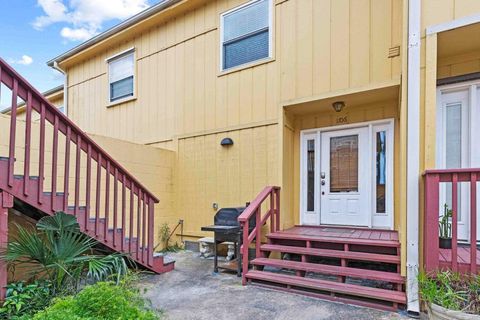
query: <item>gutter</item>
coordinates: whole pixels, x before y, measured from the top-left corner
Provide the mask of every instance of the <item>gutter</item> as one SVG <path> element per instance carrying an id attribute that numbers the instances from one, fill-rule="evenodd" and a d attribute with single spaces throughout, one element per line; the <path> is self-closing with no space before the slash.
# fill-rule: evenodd
<path id="1" fill-rule="evenodd" d="M 420 0 L 408 0 L 408 27 L 407 82 L 407 175 L 406 179 L 407 215 L 407 246 L 406 250 L 407 284 L 406 288 L 407 298 L 407 311 L 410 316 L 414 317 L 418 317 L 420 312 L 419 303 L 418 280 L 417 278 L 419 269 L 419 211 L 420 205 L 419 201 L 420 169 L 419 163 L 420 161 L 420 44 L 421 46 L 420 35 L 421 5 Z"/>
<path id="2" fill-rule="evenodd" d="M 64 90 L 64 85 L 61 85 L 43 92 L 40 93 L 45 97 L 47 97 L 53 94 Z M 0 111 L 0 114 L 9 114 L 11 110 L 11 106 Z M 26 103 L 22 102 L 17 105 L 17 112 L 23 109 Z"/>
<path id="3" fill-rule="evenodd" d="M 64 70 L 60 68 L 57 62 L 58 61 L 54 61 L 52 67 L 53 68 L 58 71 L 64 75 L 63 95 L 63 101 L 64 113 L 68 118 L 68 75 Z"/>
<path id="4" fill-rule="evenodd" d="M 183 0 L 164 0 L 159 3 L 148 8 L 129 18 L 107 30 L 97 35 L 64 53 L 54 58 L 47 62 L 47 65 L 58 70 L 55 66 L 56 63 L 58 67 L 58 64 L 67 59 L 102 41 L 134 25 L 149 17 L 170 7 Z"/>

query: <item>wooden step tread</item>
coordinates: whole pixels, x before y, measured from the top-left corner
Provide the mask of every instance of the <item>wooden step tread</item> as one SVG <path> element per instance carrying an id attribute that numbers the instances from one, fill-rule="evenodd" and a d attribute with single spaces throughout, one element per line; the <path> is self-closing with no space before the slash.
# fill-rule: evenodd
<path id="1" fill-rule="evenodd" d="M 273 239 L 288 240 L 294 240 L 309 241 L 318 242 L 337 243 L 359 245 L 365 245 L 383 247 L 400 247 L 400 242 L 393 240 L 383 240 L 361 239 L 356 238 L 334 237 L 325 237 L 312 235 L 292 234 L 284 232 L 273 233 L 267 234 L 267 238 Z"/>
<path id="2" fill-rule="evenodd" d="M 405 283 L 405 279 L 400 274 L 392 272 L 388 272 L 355 268 L 312 263 L 266 258 L 257 258 L 251 261 L 251 264 L 256 265 L 266 266 L 310 272 L 332 275 L 346 276 L 361 279 L 366 279 L 382 281 L 401 284 Z"/>
<path id="3" fill-rule="evenodd" d="M 296 254 L 325 257 L 340 258 L 345 259 L 367 261 L 382 262 L 396 264 L 400 264 L 400 257 L 396 255 L 379 254 L 359 252 L 338 250 L 312 248 L 267 244 L 261 246 L 261 251 L 271 251 Z"/>
<path id="4" fill-rule="evenodd" d="M 306 288 L 343 294 L 352 296 L 356 296 L 404 304 L 406 303 L 406 296 L 404 292 L 368 287 L 325 280 L 316 279 L 294 276 L 254 270 L 249 270 L 245 275 L 247 279 L 265 281 Z"/>

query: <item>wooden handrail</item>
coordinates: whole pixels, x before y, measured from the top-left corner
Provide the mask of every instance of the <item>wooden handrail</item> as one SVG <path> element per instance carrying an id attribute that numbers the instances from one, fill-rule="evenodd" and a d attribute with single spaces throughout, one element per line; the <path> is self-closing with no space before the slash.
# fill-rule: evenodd
<path id="1" fill-rule="evenodd" d="M 249 248 L 251 243 L 255 240 L 255 247 L 256 257 L 260 257 L 261 253 L 261 230 L 263 225 L 270 219 L 270 231 L 273 232 L 280 230 L 280 187 L 274 186 L 266 186 L 247 207 L 238 218 L 238 220 L 242 228 L 242 234 L 243 232 L 241 249 L 242 261 L 242 284 L 246 285 L 246 277 L 245 275 L 248 270 L 249 262 Z M 270 198 L 269 204 L 269 208 L 262 218 L 261 207 L 267 198 Z M 250 233 L 250 223 L 253 218 L 255 218 L 255 225 Z"/>
<path id="2" fill-rule="evenodd" d="M 9 139 L 7 176 L 5 178 L 7 191 L 11 192 L 17 198 L 28 203 L 49 214 L 60 210 L 76 216 L 83 214 L 83 218 L 78 221 L 82 230 L 114 249 L 130 253 L 133 258 L 147 266 L 153 266 L 154 228 L 154 204 L 159 202 L 158 198 L 143 185 L 73 122 L 61 112 L 0 57 L 0 83 L 11 91 L 10 134 Z M 25 102 L 26 114 L 25 120 L 24 163 L 22 170 L 23 182 L 19 192 L 16 184 L 15 169 L 15 154 L 17 146 L 17 109 L 21 98 Z M 31 147 L 33 126 L 32 114 L 35 110 L 40 116 L 39 123 L 38 178 L 31 179 Z M 95 201 L 93 216 L 95 225 L 90 227 L 90 208 L 92 201 Z M 51 154 L 46 160 L 46 141 L 52 143 Z M 46 137 L 46 125 L 51 123 L 52 137 Z M 130 221 L 127 221 L 127 202 L 130 202 L 128 217 Z M 62 181 L 58 175 L 63 173 L 63 185 L 56 180 Z M 51 181 L 50 186 L 43 185 L 46 179 Z M 121 232 L 122 242 L 118 244 L 118 236 Z M 50 188 L 48 197 L 44 188 Z M 96 168 L 96 174 L 92 174 L 92 167 Z M 133 238 L 136 238 L 136 245 L 132 245 Z M 129 245 L 124 243 L 129 236 Z M 138 210 L 135 215 L 134 202 Z M 81 166 L 85 159 L 86 168 Z M 51 159 L 51 166 L 45 164 Z M 64 137 L 64 142 L 58 138 Z M 81 183 L 85 179 L 85 186 Z M 60 156 L 60 151 L 65 154 Z"/>
<path id="3" fill-rule="evenodd" d="M 470 271 L 476 273 L 477 268 L 476 264 L 477 246 L 477 230 L 476 226 L 477 216 L 477 182 L 480 181 L 480 168 L 461 168 L 457 169 L 440 169 L 426 170 L 423 175 L 425 182 L 425 210 L 424 233 L 424 266 L 426 271 L 436 270 L 440 267 L 439 246 L 439 229 L 440 201 L 440 183 L 451 183 L 452 187 L 452 216 L 451 221 L 452 239 L 451 258 L 449 268 L 456 272 L 459 271 L 458 248 L 458 190 L 460 182 L 469 182 L 470 184 L 470 252 Z"/>

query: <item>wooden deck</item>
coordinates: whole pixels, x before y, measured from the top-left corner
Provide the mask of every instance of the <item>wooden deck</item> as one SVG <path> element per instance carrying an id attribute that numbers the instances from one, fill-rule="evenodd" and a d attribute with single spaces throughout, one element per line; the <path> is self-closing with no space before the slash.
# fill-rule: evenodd
<path id="1" fill-rule="evenodd" d="M 464 272 L 469 272 L 470 270 L 471 249 L 469 245 L 459 245 L 457 249 L 457 253 L 458 271 L 463 273 Z M 439 265 L 441 269 L 451 269 L 452 255 L 452 249 L 447 249 L 439 248 Z M 476 261 L 477 271 L 478 273 L 480 270 L 480 249 L 477 247 Z"/>
<path id="2" fill-rule="evenodd" d="M 338 238 L 350 238 L 358 241 L 365 240 L 369 240 L 392 241 L 398 242 L 398 235 L 397 231 L 361 228 L 346 227 L 326 226 L 295 226 L 281 232 L 285 234 L 290 234 L 298 236 L 303 236 L 323 238 L 323 237 Z"/>

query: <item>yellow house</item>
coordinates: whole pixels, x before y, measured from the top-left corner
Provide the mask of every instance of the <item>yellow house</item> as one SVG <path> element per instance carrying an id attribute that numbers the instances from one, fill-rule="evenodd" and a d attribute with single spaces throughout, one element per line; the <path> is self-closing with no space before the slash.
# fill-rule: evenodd
<path id="1" fill-rule="evenodd" d="M 475 147 L 480 113 L 480 1 L 462 0 L 165 0 L 49 61 L 48 65 L 64 72 L 66 80 L 63 104 L 69 119 L 89 135 L 103 139 L 105 149 L 116 154 L 121 164 L 137 149 L 164 152 L 142 162 L 154 167 L 163 163 L 169 174 L 159 175 L 163 182 L 146 177 L 147 186 L 153 186 L 160 201 L 153 231 L 156 243 L 163 222 L 172 228 L 182 219 L 184 231 L 175 233 L 180 239 L 193 242 L 208 235 L 200 227 L 212 224 L 217 208 L 242 206 L 252 201 L 244 216 L 267 214 L 278 215 L 278 224 L 271 220 L 267 246 L 262 247 L 259 230 L 255 242 L 257 256 L 263 252 L 292 253 L 300 258 L 287 265 L 266 255 L 250 263 L 261 267 L 244 273 L 244 281 L 275 283 L 288 291 L 310 290 L 308 294 L 341 301 L 392 309 L 404 304 L 412 314 L 419 311 L 416 275 L 421 268 L 449 267 L 459 271 L 477 271 L 477 254 L 476 183 L 479 179 L 480 153 Z M 443 203 L 453 210 L 451 248 L 439 248 L 438 221 Z M 388 292 L 345 284 L 346 276 L 385 280 L 394 285 Z M 306 271 L 336 275 L 339 281 L 325 289 L 325 283 L 304 281 Z M 262 269 L 266 266 L 294 269 L 297 275 L 274 278 Z M 370 261 L 387 265 L 388 274 L 373 267 L 362 273 L 351 262 Z M 324 257 L 334 258 L 337 268 L 326 267 L 313 258 Z M 149 175 L 142 166 L 130 165 L 131 173 Z M 256 198 L 265 186 L 280 186 L 279 197 L 274 188 Z M 131 145 L 119 151 L 110 140 Z M 271 195 L 270 212 L 267 204 L 257 205 Z M 371 300 L 354 300 L 360 296 Z"/>

